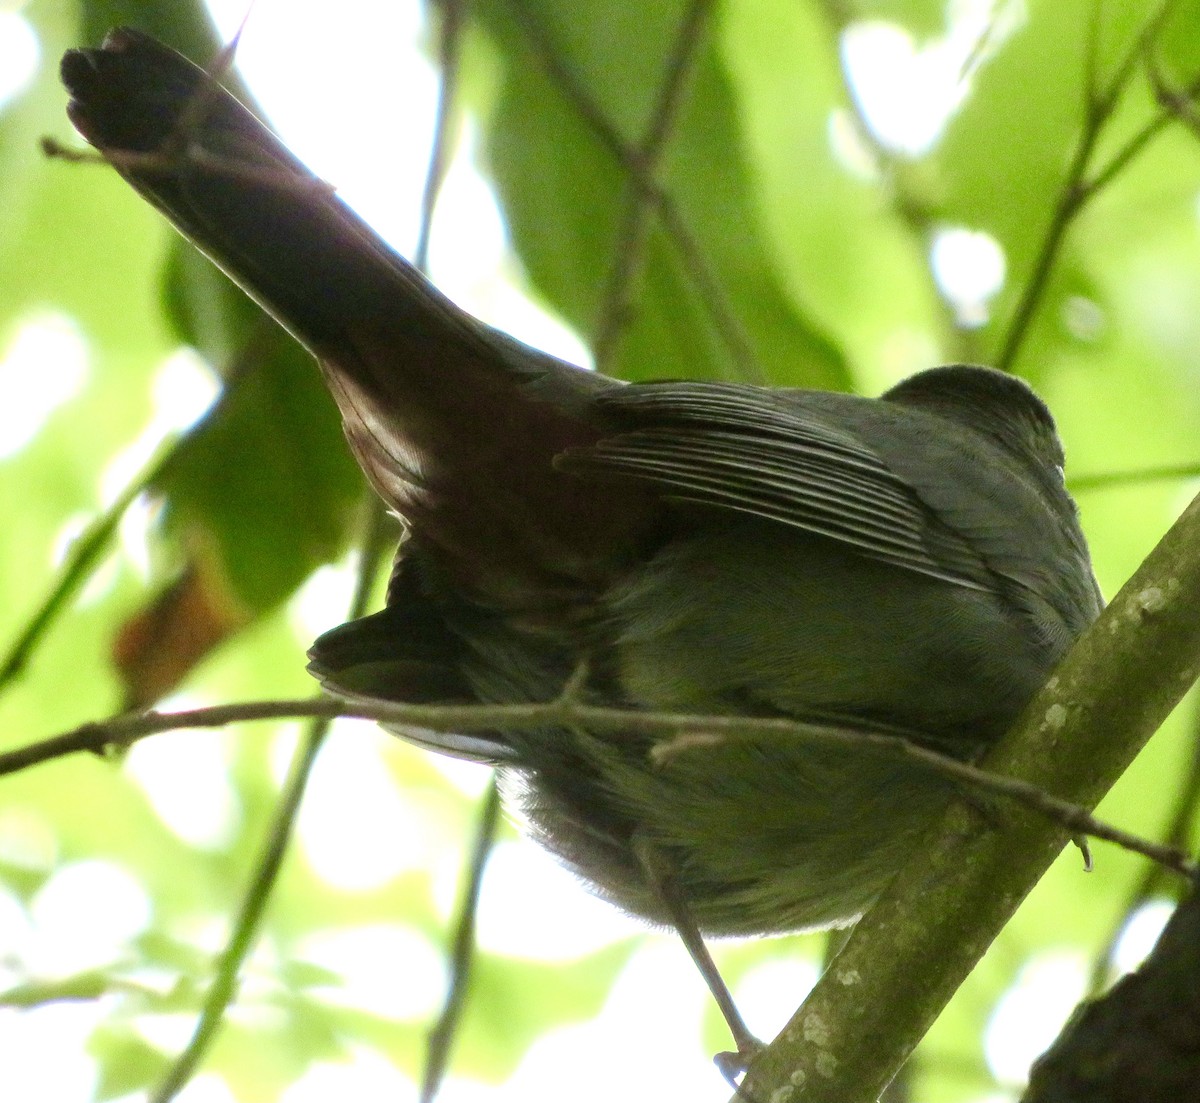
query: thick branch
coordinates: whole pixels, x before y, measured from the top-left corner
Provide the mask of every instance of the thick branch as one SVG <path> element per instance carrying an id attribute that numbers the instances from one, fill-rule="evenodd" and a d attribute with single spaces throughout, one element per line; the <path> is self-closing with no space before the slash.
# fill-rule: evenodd
<path id="1" fill-rule="evenodd" d="M 1001 824 L 964 805 L 954 807 L 855 930 L 805 1004 L 753 1068 L 743 1090 L 756 1099 L 787 1099 L 792 1103 L 866 1103 L 874 1101 L 1065 843 L 1068 834 L 1044 819 L 1015 811 Z M 987 768 L 1091 807 L 1104 795 L 1200 674 L 1200 498 L 1193 502 L 1098 621 L 1078 642 L 1014 729 L 984 762 Z"/>

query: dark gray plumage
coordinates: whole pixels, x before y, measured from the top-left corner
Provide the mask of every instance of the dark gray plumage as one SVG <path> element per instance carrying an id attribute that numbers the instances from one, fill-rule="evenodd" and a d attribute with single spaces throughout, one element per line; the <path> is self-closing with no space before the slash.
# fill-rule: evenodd
<path id="1" fill-rule="evenodd" d="M 1048 410 L 1023 382 L 986 369 L 957 366 L 922 372 L 878 399 L 707 383 L 619 384 L 526 348 L 458 311 L 305 170 L 251 114 L 182 58 L 138 32 L 120 30 L 99 50 L 70 51 L 62 63 L 73 122 L 129 181 L 314 352 L 340 407 L 350 444 L 372 484 L 408 525 L 384 611 L 326 633 L 311 650 L 311 668 L 330 692 L 347 698 L 452 702 L 523 702 L 552 700 L 582 662 L 588 666 L 583 698 L 621 707 L 793 718 L 900 735 L 972 758 L 1006 730 L 1101 604 L 1073 504 L 1062 485 L 1062 451 Z M 849 921 L 871 902 L 948 794 L 942 783 L 908 763 L 874 752 L 776 740 L 700 746 L 659 761 L 646 735 L 554 729 L 520 733 L 483 731 L 417 736 L 433 749 L 500 764 L 516 806 L 536 836 L 613 902 L 656 923 L 673 919 L 639 856 L 649 846 L 703 932 L 773 932 Z M 176 149 L 176 163 L 133 162 L 119 154 Z"/>

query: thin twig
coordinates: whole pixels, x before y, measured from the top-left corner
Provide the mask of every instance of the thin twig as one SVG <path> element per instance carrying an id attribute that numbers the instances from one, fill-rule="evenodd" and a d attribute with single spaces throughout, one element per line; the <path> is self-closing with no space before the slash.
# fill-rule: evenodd
<path id="1" fill-rule="evenodd" d="M 1179 481 L 1196 478 L 1200 478 L 1200 462 L 1187 464 L 1167 465 L 1139 470 L 1095 473 L 1072 477 L 1067 480 L 1068 488 L 1075 494 L 1112 489 L 1138 483 L 1162 481 Z"/>
<path id="2" fill-rule="evenodd" d="M 463 32 L 468 0 L 440 0 L 437 6 L 442 13 L 442 23 L 438 40 L 440 83 L 433 136 L 421 200 L 419 236 L 413 259 L 414 265 L 424 274 L 428 275 L 428 257 L 434 210 L 444 182 L 449 160 L 449 138 L 459 79 Z"/>
<path id="3" fill-rule="evenodd" d="M 182 438 L 177 438 L 160 446 L 151 460 L 123 489 L 109 507 L 95 517 L 79 537 L 73 541 L 59 572 L 50 589 L 17 636 L 0 662 L 0 690 L 19 677 L 58 616 L 65 610 L 70 600 L 91 575 L 109 546 L 126 512 L 135 500 L 160 479 L 179 449 Z"/>
<path id="4" fill-rule="evenodd" d="M 593 353 L 597 369 L 604 370 L 611 362 L 631 315 L 634 288 L 643 266 L 659 172 L 665 155 L 669 138 L 675 128 L 684 99 L 684 94 L 713 0 L 690 0 L 681 20 L 666 66 L 666 72 L 645 135 L 633 155 L 639 171 L 631 176 L 626 191 L 623 215 L 614 239 L 609 276 L 601 302 L 593 343 Z"/>
<path id="5" fill-rule="evenodd" d="M 432 1103 L 443 1081 L 453 1040 L 460 1024 L 474 958 L 476 920 L 484 870 L 494 842 L 499 821 L 500 803 L 496 779 L 494 774 L 479 809 L 476 832 L 466 879 L 457 911 L 451 963 L 450 981 L 441 1012 L 428 1037 L 427 1052 L 420 1097 L 421 1103 Z"/>
<path id="6" fill-rule="evenodd" d="M 255 864 L 228 941 L 222 953 L 191 1038 L 150 1097 L 150 1103 L 168 1103 L 189 1082 L 221 1030 L 227 1008 L 235 996 L 242 967 L 255 942 L 286 855 L 306 786 L 333 716 L 314 716 L 293 758 L 260 855 Z M 356 588 L 349 611 L 351 619 L 364 613 L 389 536 L 386 515 L 372 496 L 367 499 L 367 530 L 361 543 L 363 548 Z"/>
<path id="7" fill-rule="evenodd" d="M 1025 284 L 1006 331 L 1003 343 L 995 359 L 995 367 L 1008 372 L 1012 369 L 1033 320 L 1039 308 L 1068 229 L 1088 198 L 1093 194 L 1083 184 L 1085 173 L 1100 132 L 1100 117 L 1089 111 L 1057 203 L 1029 278 Z"/>
<path id="8" fill-rule="evenodd" d="M 105 165 L 123 172 L 177 176 L 196 171 L 212 177 L 220 177 L 257 186 L 274 188 L 281 192 L 304 194 L 331 195 L 336 193 L 336 187 L 313 174 L 298 163 L 283 171 L 278 166 L 261 166 L 214 154 L 193 143 L 177 150 L 172 144 L 153 151 L 143 151 L 111 149 L 99 152 L 65 146 L 52 137 L 43 137 L 40 141 L 41 151 L 48 157 L 73 163 Z"/>
<path id="9" fill-rule="evenodd" d="M 492 848 L 499 818 L 498 788 L 494 774 L 479 809 L 476 834 L 469 858 L 464 888 L 459 904 L 449 956 L 450 976 L 441 1010 L 429 1033 L 420 1099 L 424 1103 L 432 1103 L 443 1083 L 456 1033 L 461 1023 L 474 959 L 476 918 L 483 873 Z M 434 210 L 445 178 L 450 128 L 457 98 L 462 44 L 468 0 L 441 0 L 442 18 L 439 37 L 440 82 L 433 141 L 431 146 L 422 196 L 420 231 L 413 262 L 426 275 Z"/>
<path id="10" fill-rule="evenodd" d="M 1188 773 L 1177 790 L 1174 809 L 1168 818 L 1166 830 L 1160 834 L 1166 845 L 1183 852 L 1191 852 L 1190 840 L 1197 811 L 1200 807 L 1200 715 L 1193 718 L 1192 751 Z M 1118 917 L 1102 952 L 1096 956 L 1090 979 L 1089 992 L 1092 996 L 1098 995 L 1108 983 L 1112 970 L 1118 941 L 1131 914 L 1149 899 L 1152 893 L 1162 885 L 1163 871 L 1159 865 L 1148 865 L 1144 870 L 1128 896 L 1124 905 L 1117 913 Z"/>
<path id="11" fill-rule="evenodd" d="M 214 1041 L 223 1023 L 225 1012 L 235 995 L 242 966 L 254 943 L 292 834 L 292 830 L 304 791 L 328 724 L 326 719 L 310 725 L 292 762 L 268 831 L 263 852 L 255 863 L 253 876 L 245 892 L 230 938 L 221 955 L 192 1036 L 150 1096 L 150 1103 L 166 1103 L 175 1098 L 191 1079 Z"/>
<path id="12" fill-rule="evenodd" d="M 1090 107 L 1099 115 L 1107 115 L 1111 113 L 1120 97 L 1124 93 L 1140 59 L 1149 51 L 1172 12 L 1178 0 L 1162 0 L 1158 8 L 1146 21 L 1139 32 L 1131 41 L 1124 55 L 1117 64 L 1106 88 L 1100 88 L 1097 74 L 1099 66 L 1098 60 L 1091 66 L 1090 79 L 1095 82 L 1088 89 Z M 1092 48 L 1099 49 L 1099 27 Z"/>
<path id="13" fill-rule="evenodd" d="M 762 382 L 764 377 L 748 335 L 732 307 L 701 245 L 688 225 L 672 195 L 647 174 L 634 146 L 621 135 L 580 78 L 561 56 L 524 0 L 507 0 L 508 5 L 535 60 L 606 151 L 643 191 L 646 203 L 652 203 L 658 212 L 667 235 L 673 241 L 727 351 L 738 378 L 752 382 Z"/>
<path id="14" fill-rule="evenodd" d="M 1194 101 L 1200 93 L 1200 77 L 1181 89 L 1174 89 L 1169 86 L 1159 70 L 1152 53 L 1147 52 L 1147 72 L 1160 109 L 1104 166 L 1093 173 L 1087 184 L 1088 197 L 1106 187 L 1173 121 L 1180 121 L 1189 126 L 1188 115 L 1195 112 Z"/>
<path id="15" fill-rule="evenodd" d="M 539 704 L 453 706 L 347 702 L 324 699 L 251 701 L 163 714 L 154 711 L 86 724 L 72 731 L 0 755 L 0 776 L 79 751 L 102 753 L 113 747 L 124 747 L 150 735 L 175 729 L 220 727 L 243 721 L 310 717 L 370 719 L 398 732 L 484 730 L 519 731 L 555 726 L 600 732 L 635 732 L 666 737 L 652 755 L 652 762 L 661 766 L 680 754 L 700 753 L 728 742 L 790 743 L 800 741 L 860 748 L 872 748 L 920 763 L 934 773 L 978 791 L 1008 797 L 1069 831 L 1104 839 L 1190 877 L 1197 868 L 1187 855 L 1138 837 L 1094 818 L 1087 810 L 1020 781 L 988 771 L 894 734 L 785 719 L 642 711 L 587 705 L 562 699 Z"/>
<path id="16" fill-rule="evenodd" d="M 224 383 L 220 394 L 206 415 L 189 432 L 161 445 L 153 458 L 123 489 L 111 505 L 96 517 L 73 543 L 56 579 L 37 609 L 32 613 L 0 662 L 0 691 L 20 675 L 54 623 L 98 565 L 127 510 L 139 496 L 164 479 L 193 434 L 210 421 L 231 398 L 262 356 L 262 342 L 276 328 L 264 318 L 264 325 L 256 329 L 223 374 Z"/>
<path id="17" fill-rule="evenodd" d="M 1098 64 L 1094 57 L 1088 63 L 1089 85 L 1085 93 L 1083 126 L 1056 205 L 1031 273 L 1022 291 L 995 362 L 1003 370 L 1011 370 L 1040 306 L 1067 232 L 1085 206 L 1115 179 L 1165 126 L 1171 113 L 1166 107 L 1118 150 L 1103 167 L 1089 174 L 1090 164 L 1100 137 L 1115 111 L 1118 102 L 1130 83 L 1139 59 L 1151 52 L 1155 38 L 1170 14 L 1174 0 L 1164 0 L 1122 57 L 1107 85 L 1100 89 L 1095 83 Z M 1098 35 L 1089 39 L 1089 51 L 1098 50 Z"/>
<path id="18" fill-rule="evenodd" d="M 674 199 L 667 192 L 660 192 L 657 201 L 658 216 L 667 235 L 674 243 L 683 263 L 723 342 L 734 366 L 736 378 L 742 382 L 766 383 L 765 378 L 747 333 L 735 313 L 707 259 L 699 242 L 686 224 Z"/>
<path id="19" fill-rule="evenodd" d="M 1162 117 L 1166 120 L 1176 119 L 1184 124 L 1196 136 L 1200 137 L 1200 117 L 1198 117 L 1195 100 L 1200 94 L 1200 77 L 1194 80 L 1182 89 L 1173 89 L 1162 74 L 1152 54 L 1147 63 L 1149 78 L 1157 100 L 1163 109 Z"/>

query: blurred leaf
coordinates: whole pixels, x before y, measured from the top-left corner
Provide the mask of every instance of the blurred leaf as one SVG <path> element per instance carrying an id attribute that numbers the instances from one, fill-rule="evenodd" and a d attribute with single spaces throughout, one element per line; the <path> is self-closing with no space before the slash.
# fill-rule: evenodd
<path id="1" fill-rule="evenodd" d="M 334 971 L 311 962 L 292 959 L 284 963 L 280 971 L 280 978 L 289 986 L 298 989 L 311 988 L 338 984 L 341 980 L 340 975 Z"/>
<path id="2" fill-rule="evenodd" d="M 311 357 L 278 328 L 255 320 L 257 332 L 243 333 L 242 363 L 237 380 L 188 435 L 157 487 L 166 499 L 165 523 L 183 544 L 214 553 L 234 595 L 252 613 L 264 612 L 286 598 L 316 567 L 339 556 L 344 549 L 348 527 L 361 496 L 362 481 L 344 443 L 334 409 Z"/>
<path id="3" fill-rule="evenodd" d="M 147 3 L 143 0 L 84 0 L 80 4 L 82 15 L 81 43 L 99 44 L 110 29 L 126 25 L 135 26 L 150 33 L 191 58 L 202 60 L 214 56 L 223 45 L 216 33 L 205 4 L 197 0 L 177 0 L 171 3 Z"/>
<path id="4" fill-rule="evenodd" d="M 539 290 L 583 333 L 595 333 L 601 309 L 625 193 L 628 175 L 581 116 L 579 106 L 561 80 L 546 76 L 538 42 L 568 70 L 589 102 L 612 122 L 619 140 L 637 143 L 663 79 L 682 4 L 637 9 L 636 19 L 626 5 L 594 0 L 566 11 L 548 3 L 480 5 L 481 14 L 510 61 L 489 134 L 488 156 L 522 260 Z M 827 333 L 787 296 L 759 235 L 729 81 L 710 42 L 712 31 L 701 40 L 684 113 L 670 144 L 667 181 L 683 219 L 739 321 L 766 376 L 780 382 L 843 388 L 849 384 L 841 354 Z M 737 369 L 698 298 L 694 265 L 660 232 L 652 237 L 634 307 L 613 372 L 627 378 L 736 377 Z"/>
<path id="5" fill-rule="evenodd" d="M 843 163 L 831 138 L 836 119 L 850 119 L 837 51 L 837 38 L 819 5 L 798 5 L 778 0 L 746 0 L 727 9 L 722 36 L 725 58 L 739 90 L 744 146 L 755 167 L 754 180 L 773 261 L 784 275 L 787 291 L 847 350 L 854 368 L 885 380 L 924 367 L 939 341 L 942 318 L 925 259 L 926 245 L 897 206 L 880 201 L 880 188 Z M 834 385 L 822 379 L 784 374 L 777 381 L 812 386 Z"/>
<path id="6" fill-rule="evenodd" d="M 109 991 L 111 986 L 108 973 L 93 971 L 58 980 L 21 984 L 0 992 L 0 1005 L 15 1008 L 31 1008 L 50 1003 L 64 1001 L 88 1001 L 98 999 Z"/>
<path id="7" fill-rule="evenodd" d="M 182 238 L 172 237 L 162 276 L 162 305 L 164 317 L 170 322 L 177 338 L 200 352 L 211 366 L 225 377 L 239 369 L 248 370 L 246 365 L 239 363 L 245 348 L 260 333 L 273 325 L 258 307 L 209 260 Z"/>
<path id="8" fill-rule="evenodd" d="M 202 556 L 193 559 L 185 573 L 121 626 L 113 646 L 113 659 L 125 689 L 125 706 L 130 709 L 146 708 L 175 688 L 200 660 L 248 621 L 246 614 L 231 597 L 222 577 Z"/>
<path id="9" fill-rule="evenodd" d="M 164 305 L 181 339 L 197 348 L 230 381 L 226 393 L 186 438 L 158 486 L 167 499 L 167 526 L 185 542 L 216 552 L 221 570 L 239 601 L 254 614 L 270 608 L 290 594 L 316 567 L 338 556 L 345 546 L 346 530 L 361 495 L 362 480 L 346 449 L 335 410 L 311 356 L 272 322 L 215 267 L 181 241 L 174 246 L 164 276 Z"/>
<path id="10" fill-rule="evenodd" d="M 166 1056 L 143 1040 L 124 1031 L 100 1029 L 93 1035 L 88 1049 L 98 1060 L 100 1075 L 95 1098 L 101 1101 L 128 1095 L 155 1083 L 166 1069 L 168 1062 Z"/>
<path id="11" fill-rule="evenodd" d="M 1169 16 L 1150 56 L 1150 61 L 1161 65 L 1168 83 L 1173 81 L 1180 85 L 1188 84 L 1200 68 L 1200 0 L 1173 0 Z"/>

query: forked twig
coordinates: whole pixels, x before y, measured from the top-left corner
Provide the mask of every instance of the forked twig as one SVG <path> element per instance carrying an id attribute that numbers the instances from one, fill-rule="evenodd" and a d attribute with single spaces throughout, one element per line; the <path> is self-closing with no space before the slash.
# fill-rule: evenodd
<path id="1" fill-rule="evenodd" d="M 630 177 L 626 190 L 625 208 L 614 240 L 609 277 L 601 303 L 593 344 L 596 365 L 601 371 L 612 361 L 621 334 L 629 321 L 634 285 L 642 268 L 655 196 L 659 193 L 658 174 L 682 106 L 687 82 L 714 0 L 690 0 L 680 22 L 666 66 L 664 78 L 643 139 L 630 153 L 637 170 Z"/>

